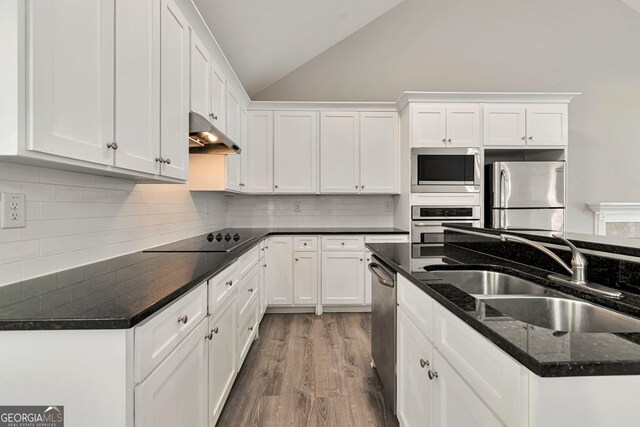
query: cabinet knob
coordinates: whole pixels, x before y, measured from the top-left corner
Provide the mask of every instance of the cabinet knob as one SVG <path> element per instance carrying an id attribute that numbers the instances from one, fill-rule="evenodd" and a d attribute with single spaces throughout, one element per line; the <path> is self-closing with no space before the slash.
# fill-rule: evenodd
<path id="1" fill-rule="evenodd" d="M 341 242 L 341 245 L 343 246 L 346 244 L 343 242 Z"/>
<path id="2" fill-rule="evenodd" d="M 300 260 L 297 258 L 295 258 L 296 263 L 298 261 Z"/>
<path id="3" fill-rule="evenodd" d="M 213 334 L 211 330 L 206 336 L 205 334 L 205 339 L 212 340 L 213 336 Z"/>
<path id="4" fill-rule="evenodd" d="M 424 368 L 425 366 L 429 366 L 429 362 L 424 359 L 420 359 L 420 364 L 421 368 Z"/>
<path id="5" fill-rule="evenodd" d="M 157 162 L 164 163 L 164 159 L 160 156 L 161 157 L 158 157 L 154 160 Z"/>
<path id="6" fill-rule="evenodd" d="M 443 143 L 446 143 L 447 141 L 446 137 L 445 139 L 442 140 Z"/>
<path id="7" fill-rule="evenodd" d="M 118 149 L 118 144 L 115 142 L 111 142 L 107 144 L 107 148 L 113 149 L 114 151 Z"/>
<path id="8" fill-rule="evenodd" d="M 268 266 L 265 264 L 263 264 L 263 267 L 265 268 Z"/>
<path id="9" fill-rule="evenodd" d="M 360 262 L 364 261 L 363 260 L 363 258 L 360 258 Z"/>
<path id="10" fill-rule="evenodd" d="M 164 160 L 164 163 L 168 165 L 171 164 L 171 160 L 168 158 Z"/>
<path id="11" fill-rule="evenodd" d="M 227 281 L 226 284 L 227 286 L 231 287 L 233 285 L 233 281 Z"/>
<path id="12" fill-rule="evenodd" d="M 524 136 L 520 139 L 524 141 L 525 139 L 526 141 L 526 136 Z"/>
<path id="13" fill-rule="evenodd" d="M 210 113 L 209 116 L 214 120 L 218 120 L 217 114 L 216 116 L 214 113 Z"/>
<path id="14" fill-rule="evenodd" d="M 249 331 L 253 331 L 254 327 L 252 326 L 251 325 L 248 329 Z"/>
<path id="15" fill-rule="evenodd" d="M 278 185 L 273 186 L 277 189 L 278 187 Z"/>
<path id="16" fill-rule="evenodd" d="M 355 188 L 358 189 L 359 187 L 360 186 L 356 185 Z"/>
<path id="17" fill-rule="evenodd" d="M 302 244 L 305 246 L 307 246 L 307 243 L 305 242 Z"/>
<path id="18" fill-rule="evenodd" d="M 428 375 L 430 380 L 436 379 L 438 378 L 438 374 L 437 371 L 428 370 Z"/>
<path id="19" fill-rule="evenodd" d="M 452 141 L 452 139 L 450 138 L 446 141 L 449 143 L 453 142 Z"/>
<path id="20" fill-rule="evenodd" d="M 363 185 L 361 185 L 361 189 L 364 189 L 366 187 Z"/>
<path id="21" fill-rule="evenodd" d="M 251 293 L 254 292 L 254 288 L 249 288 L 248 291 L 249 292 Z"/>
<path id="22" fill-rule="evenodd" d="M 212 330 L 214 334 L 218 334 L 219 330 L 219 329 L 220 328 L 216 327 Z"/>
<path id="23" fill-rule="evenodd" d="M 534 139 L 533 136 L 531 136 L 527 139 L 532 140 Z"/>
<path id="24" fill-rule="evenodd" d="M 186 324 L 188 321 L 188 316 L 186 315 L 182 315 L 184 316 L 181 316 L 177 319 L 179 323 L 181 323 Z"/>

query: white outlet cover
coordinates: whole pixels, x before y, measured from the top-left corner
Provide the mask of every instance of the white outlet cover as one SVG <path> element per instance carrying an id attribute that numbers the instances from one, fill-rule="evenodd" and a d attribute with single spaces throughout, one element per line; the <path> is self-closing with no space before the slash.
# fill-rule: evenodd
<path id="1" fill-rule="evenodd" d="M 9 193 L 0 193 L 0 228 L 4 229 L 15 228 L 24 228 L 26 225 L 26 198 L 25 194 Z"/>

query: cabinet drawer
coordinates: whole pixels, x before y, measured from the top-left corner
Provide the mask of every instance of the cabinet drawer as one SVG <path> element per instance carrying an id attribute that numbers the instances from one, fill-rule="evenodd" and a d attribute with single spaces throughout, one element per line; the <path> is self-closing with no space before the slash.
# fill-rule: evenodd
<path id="1" fill-rule="evenodd" d="M 256 245 L 238 259 L 240 263 L 239 270 L 239 278 L 241 279 L 258 263 L 260 256 L 260 249 L 258 245 Z"/>
<path id="2" fill-rule="evenodd" d="M 396 234 L 394 235 L 371 235 L 365 236 L 365 243 L 405 243 L 409 242 L 409 234 Z"/>
<path id="3" fill-rule="evenodd" d="M 237 332 L 238 340 L 237 338 L 238 346 L 238 350 L 237 350 L 239 365 L 243 362 L 248 352 L 256 332 L 258 317 L 256 299 L 254 301 L 251 305 L 246 318 L 241 322 Z"/>
<path id="4" fill-rule="evenodd" d="M 238 292 L 237 297 L 238 319 L 243 319 L 247 312 L 250 306 L 256 298 L 256 296 L 259 292 L 261 267 L 256 264 L 252 270 L 242 279 Z"/>
<path id="5" fill-rule="evenodd" d="M 236 262 L 209 280 L 209 299 L 208 297 L 209 313 L 213 314 L 220 305 L 232 292 L 239 281 L 239 270 L 240 262 L 236 260 Z"/>
<path id="6" fill-rule="evenodd" d="M 398 304 L 409 317 L 414 321 L 421 331 L 429 340 L 434 341 L 433 332 L 433 312 L 435 303 L 433 299 L 415 285 L 399 274 L 397 275 L 398 287 Z"/>
<path id="7" fill-rule="evenodd" d="M 322 251 L 340 251 L 342 250 L 347 251 L 364 250 L 364 236 L 356 236 L 346 235 L 344 236 L 333 236 L 329 237 L 325 236 L 322 237 Z"/>
<path id="8" fill-rule="evenodd" d="M 134 331 L 135 361 L 135 382 L 139 383 L 143 379 L 184 339 L 207 314 L 207 285 L 203 283 L 140 325 L 136 326 Z"/>
<path id="9" fill-rule="evenodd" d="M 487 405 L 506 425 L 519 425 L 523 414 L 527 414 L 528 402 L 527 396 L 528 382 L 527 370 L 453 314 L 438 304 L 434 304 L 434 334 L 436 347 L 451 365 Z"/>
<path id="10" fill-rule="evenodd" d="M 300 237 L 294 237 L 293 251 L 317 251 L 318 247 L 318 238 L 315 236 L 302 236 Z"/>

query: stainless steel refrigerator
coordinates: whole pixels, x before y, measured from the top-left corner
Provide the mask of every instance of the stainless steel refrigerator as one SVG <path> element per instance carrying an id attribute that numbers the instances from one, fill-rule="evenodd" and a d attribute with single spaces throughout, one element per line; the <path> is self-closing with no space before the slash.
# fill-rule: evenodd
<path id="1" fill-rule="evenodd" d="M 565 205 L 565 162 L 559 161 L 524 161 L 522 162 L 496 162 L 486 166 L 485 211 L 485 220 L 488 226 L 494 228 L 564 231 Z"/>

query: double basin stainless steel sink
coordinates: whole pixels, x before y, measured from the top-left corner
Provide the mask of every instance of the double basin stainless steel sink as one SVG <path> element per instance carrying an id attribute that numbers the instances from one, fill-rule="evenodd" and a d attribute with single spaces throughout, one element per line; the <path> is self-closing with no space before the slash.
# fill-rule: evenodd
<path id="1" fill-rule="evenodd" d="M 551 290 L 532 282 L 505 273 L 483 270 L 432 270 L 432 274 L 480 300 L 485 304 L 516 320 L 556 331 L 590 333 L 606 332 L 611 333 L 623 333 L 640 332 L 640 320 L 594 304 L 576 299 L 556 291 Z"/>

